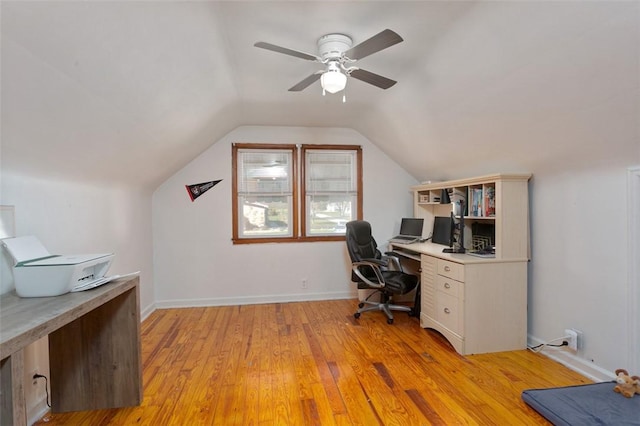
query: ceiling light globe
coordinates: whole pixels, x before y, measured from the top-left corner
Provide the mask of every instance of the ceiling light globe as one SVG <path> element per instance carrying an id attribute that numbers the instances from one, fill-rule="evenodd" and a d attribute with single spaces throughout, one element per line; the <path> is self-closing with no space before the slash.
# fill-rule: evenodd
<path id="1" fill-rule="evenodd" d="M 347 76 L 339 71 L 334 71 L 330 70 L 322 74 L 321 79 L 321 85 L 324 90 L 328 92 L 333 94 L 338 92 L 344 89 L 346 85 Z"/>

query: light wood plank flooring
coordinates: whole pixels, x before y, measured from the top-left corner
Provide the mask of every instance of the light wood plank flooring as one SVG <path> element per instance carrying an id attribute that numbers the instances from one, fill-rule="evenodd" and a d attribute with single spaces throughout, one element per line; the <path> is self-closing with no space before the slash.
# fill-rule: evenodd
<path id="1" fill-rule="evenodd" d="M 37 424 L 58 425 L 437 425 L 523 425 L 546 424 L 545 420 L 520 400 L 520 392 L 525 389 L 589 383 L 587 379 L 541 355 L 524 350 L 462 357 L 436 332 L 420 328 L 417 319 L 397 312 L 394 325 L 388 325 L 382 312 L 365 313 L 358 321 L 353 318 L 357 300 L 340 300 L 240 306 L 157 310 L 142 323 L 142 349 L 144 377 L 144 402 L 138 407 L 75 413 L 49 414 Z"/>

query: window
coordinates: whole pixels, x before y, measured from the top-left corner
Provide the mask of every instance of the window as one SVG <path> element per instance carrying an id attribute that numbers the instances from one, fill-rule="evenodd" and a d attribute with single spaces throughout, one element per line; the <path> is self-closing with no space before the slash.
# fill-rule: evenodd
<path id="1" fill-rule="evenodd" d="M 345 232 L 345 224 L 350 220 L 362 218 L 362 154 L 360 146 L 332 145 L 301 145 L 233 144 L 232 152 L 233 170 L 233 242 L 241 243 L 343 240 Z"/>
<path id="2" fill-rule="evenodd" d="M 303 223 L 303 234 L 307 237 L 337 235 L 344 235 L 346 222 L 361 216 L 359 205 L 359 173 L 360 149 L 346 148 L 335 149 L 330 146 L 320 146 L 306 145 L 302 147 L 304 185 L 303 210 L 305 215 Z"/>

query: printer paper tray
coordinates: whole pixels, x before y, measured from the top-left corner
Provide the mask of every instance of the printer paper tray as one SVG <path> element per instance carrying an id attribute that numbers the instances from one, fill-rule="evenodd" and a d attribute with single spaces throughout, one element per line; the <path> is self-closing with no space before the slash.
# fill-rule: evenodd
<path id="1" fill-rule="evenodd" d="M 83 291 L 98 287 L 105 284 L 117 279 L 129 277 L 137 275 L 140 273 L 139 271 L 123 275 L 116 275 L 105 277 L 100 278 L 95 280 L 88 283 L 84 283 L 73 288 L 70 292 L 76 292 Z"/>

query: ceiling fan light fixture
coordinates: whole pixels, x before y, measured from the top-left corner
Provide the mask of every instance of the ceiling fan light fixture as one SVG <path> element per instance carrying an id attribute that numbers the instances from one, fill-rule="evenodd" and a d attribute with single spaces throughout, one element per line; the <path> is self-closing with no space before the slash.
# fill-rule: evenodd
<path id="1" fill-rule="evenodd" d="M 308 76 L 290 88 L 289 92 L 299 92 L 321 79 L 322 92 L 323 96 L 328 92 L 334 94 L 345 89 L 347 77 L 351 77 L 382 89 L 387 89 L 393 86 L 397 82 L 380 75 L 362 69 L 356 66 L 351 66 L 354 62 L 385 49 L 403 41 L 402 37 L 390 29 L 386 29 L 354 46 L 351 38 L 344 34 L 328 34 L 319 38 L 317 43 L 318 55 L 311 54 L 260 41 L 253 44 L 256 47 L 326 65 L 326 70 L 319 70 Z"/>
<path id="2" fill-rule="evenodd" d="M 321 85 L 323 90 L 333 94 L 338 92 L 342 90 L 346 87 L 347 76 L 341 72 L 337 64 L 333 63 L 329 63 L 327 71 L 322 74 L 321 79 Z"/>

